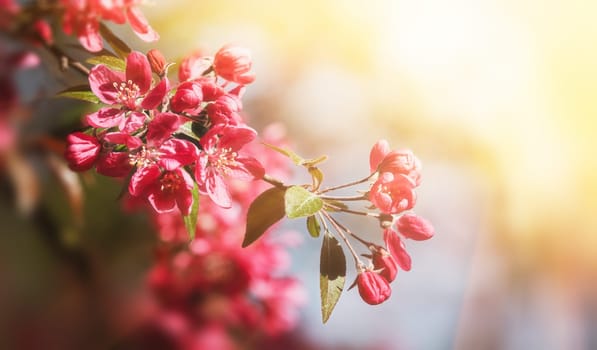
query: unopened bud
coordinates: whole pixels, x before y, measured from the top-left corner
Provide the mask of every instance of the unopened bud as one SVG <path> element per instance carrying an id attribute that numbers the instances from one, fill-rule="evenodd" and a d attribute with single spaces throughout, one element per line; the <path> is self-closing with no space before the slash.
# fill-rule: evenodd
<path id="1" fill-rule="evenodd" d="M 371 305 L 376 305 L 382 303 L 390 297 L 391 293 L 391 288 L 387 280 L 376 272 L 370 270 L 366 270 L 359 273 L 356 281 L 359 293 L 362 299 L 367 303 Z"/>
<path id="2" fill-rule="evenodd" d="M 156 49 L 151 49 L 146 55 L 150 65 L 152 71 L 158 75 L 161 76 L 165 74 L 165 70 L 167 65 L 166 59 L 160 51 Z"/>
<path id="3" fill-rule="evenodd" d="M 405 237 L 411 239 L 419 241 L 430 239 L 434 234 L 434 229 L 431 223 L 419 216 L 415 214 L 408 213 L 403 215 L 398 219 L 397 224 L 397 228 L 400 233 Z"/>

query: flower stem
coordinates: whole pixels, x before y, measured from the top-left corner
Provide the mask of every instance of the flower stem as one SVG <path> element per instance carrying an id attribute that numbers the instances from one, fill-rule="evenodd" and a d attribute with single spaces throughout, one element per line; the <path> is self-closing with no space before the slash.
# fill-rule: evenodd
<path id="1" fill-rule="evenodd" d="M 373 217 L 374 218 L 379 218 L 380 214 L 379 213 L 369 212 L 357 211 L 346 208 L 339 207 L 334 205 L 327 202 L 326 201 L 325 206 L 331 209 L 338 211 L 357 215 Z"/>
<path id="2" fill-rule="evenodd" d="M 355 262 L 356 270 L 360 270 L 364 267 L 364 263 L 360 259 L 357 253 L 348 239 L 344 233 L 345 230 L 342 227 L 334 218 L 332 218 L 330 214 L 324 211 L 323 212 L 323 216 L 329 221 L 346 245 L 351 253 Z"/>
<path id="3" fill-rule="evenodd" d="M 262 180 L 273 185 L 277 187 L 282 188 L 286 187 L 282 181 L 271 176 L 267 174 L 264 174 L 262 178 Z"/>
<path id="4" fill-rule="evenodd" d="M 321 194 L 335 190 L 343 188 L 349 187 L 363 183 L 367 181 L 377 173 L 373 172 L 366 177 L 362 179 L 344 184 L 331 187 L 325 189 L 317 192 L 317 194 Z"/>

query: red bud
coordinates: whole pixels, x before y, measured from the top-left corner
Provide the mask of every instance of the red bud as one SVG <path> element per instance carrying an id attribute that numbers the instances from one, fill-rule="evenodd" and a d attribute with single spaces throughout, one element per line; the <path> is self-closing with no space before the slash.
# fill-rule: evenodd
<path id="1" fill-rule="evenodd" d="M 411 239 L 419 241 L 426 240 L 434 236 L 434 229 L 431 223 L 419 216 L 414 214 L 407 213 L 403 215 L 398 219 L 397 224 L 397 228 L 400 233 L 405 237 Z"/>
<path id="2" fill-rule="evenodd" d="M 370 270 L 365 270 L 357 275 L 357 284 L 360 296 L 367 303 L 371 305 L 376 305 L 382 303 L 390 297 L 391 293 L 391 288 L 387 280 L 379 274 Z"/>

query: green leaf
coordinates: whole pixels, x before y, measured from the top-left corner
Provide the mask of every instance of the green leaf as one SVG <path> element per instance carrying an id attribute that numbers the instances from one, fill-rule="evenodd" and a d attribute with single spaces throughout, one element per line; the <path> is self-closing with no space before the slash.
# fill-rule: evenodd
<path id="1" fill-rule="evenodd" d="M 319 168 L 315 167 L 309 167 L 308 170 L 312 177 L 313 184 L 312 185 L 312 190 L 315 191 L 319 189 L 323 180 L 324 176 L 322 171 Z"/>
<path id="2" fill-rule="evenodd" d="M 324 155 L 311 159 L 305 159 L 294 152 L 290 150 L 282 148 L 263 142 L 264 145 L 288 157 L 297 165 L 303 166 L 309 168 L 313 167 L 318 164 L 326 160 L 328 156 Z"/>
<path id="3" fill-rule="evenodd" d="M 132 50 L 126 43 L 112 32 L 104 23 L 100 23 L 100 31 L 101 35 L 114 50 L 119 57 L 125 59 Z"/>
<path id="4" fill-rule="evenodd" d="M 100 56 L 95 56 L 90 58 L 86 60 L 87 63 L 95 65 L 102 64 L 114 70 L 121 71 L 125 71 L 126 67 L 126 64 L 124 60 L 115 56 L 105 55 Z"/>
<path id="5" fill-rule="evenodd" d="M 342 248 L 337 239 L 328 232 L 326 232 L 323 239 L 320 258 L 320 283 L 321 303 L 322 319 L 323 323 L 327 322 L 342 293 L 345 284 L 346 268 L 346 259 Z"/>
<path id="6" fill-rule="evenodd" d="M 80 86 L 75 86 L 62 91 L 57 93 L 56 97 L 63 97 L 75 99 L 98 104 L 100 101 L 98 97 L 91 91 L 89 85 L 78 85 Z"/>
<path id="7" fill-rule="evenodd" d="M 325 155 L 323 155 L 316 158 L 308 159 L 304 159 L 301 165 L 311 168 L 320 163 L 324 162 L 328 157 Z"/>
<path id="8" fill-rule="evenodd" d="M 296 165 L 302 165 L 305 160 L 302 157 L 290 150 L 285 149 L 266 143 L 262 143 L 266 146 L 286 156 L 292 160 Z"/>
<path id="9" fill-rule="evenodd" d="M 313 193 L 300 186 L 292 186 L 287 189 L 284 197 L 285 205 L 285 212 L 289 219 L 313 215 L 319 211 L 323 206 L 323 200 Z"/>
<path id="10" fill-rule="evenodd" d="M 312 215 L 307 218 L 306 223 L 308 231 L 312 237 L 316 238 L 320 236 L 321 230 L 321 226 L 316 216 Z"/>
<path id="11" fill-rule="evenodd" d="M 193 203 L 189 215 L 183 216 L 183 220 L 190 240 L 191 241 L 195 238 L 197 221 L 198 217 L 199 199 L 200 201 L 199 195 L 199 191 L 196 182 L 192 190 Z"/>
<path id="12" fill-rule="evenodd" d="M 242 243 L 242 247 L 247 247 L 263 235 L 267 229 L 284 217 L 285 212 L 284 199 L 286 188 L 277 187 L 273 187 L 260 194 L 250 205 L 247 216 L 245 235 Z"/>

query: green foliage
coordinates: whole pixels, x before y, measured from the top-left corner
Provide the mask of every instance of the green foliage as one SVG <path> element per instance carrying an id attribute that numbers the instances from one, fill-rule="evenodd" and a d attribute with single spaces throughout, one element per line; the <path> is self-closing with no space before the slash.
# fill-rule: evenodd
<path id="1" fill-rule="evenodd" d="M 287 189 L 284 197 L 285 211 L 288 218 L 295 218 L 309 216 L 318 212 L 323 206 L 323 200 L 315 194 L 300 186 L 292 186 Z"/>
<path id="2" fill-rule="evenodd" d="M 199 202 L 200 200 L 198 187 L 195 182 L 192 192 L 193 203 L 189 215 L 183 216 L 183 221 L 189 237 L 190 242 L 195 238 L 197 221 L 198 217 Z"/>
<path id="3" fill-rule="evenodd" d="M 326 232 L 323 239 L 320 258 L 320 287 L 321 303 L 322 319 L 323 323 L 327 322 L 340 297 L 344 287 L 346 272 L 346 262 L 344 252 L 337 239 L 328 232 Z"/>
<path id="4" fill-rule="evenodd" d="M 284 217 L 285 213 L 284 199 L 287 189 L 284 187 L 274 187 L 265 191 L 256 198 L 250 205 L 247 216 L 245 234 L 242 246 L 247 247 L 264 234 L 267 229 Z"/>
<path id="5" fill-rule="evenodd" d="M 313 215 L 308 217 L 306 223 L 308 231 L 313 238 L 316 238 L 320 236 L 321 230 L 321 226 L 316 216 Z"/>
<path id="6" fill-rule="evenodd" d="M 56 97 L 63 97 L 75 99 L 93 103 L 98 104 L 100 101 L 98 97 L 93 93 L 88 85 L 79 85 L 67 89 L 57 93 Z"/>
<path id="7" fill-rule="evenodd" d="M 114 56 L 106 55 L 99 56 L 95 56 L 87 59 L 86 62 L 95 65 L 102 64 L 114 70 L 121 71 L 125 71 L 126 67 L 126 62 L 122 59 Z"/>

